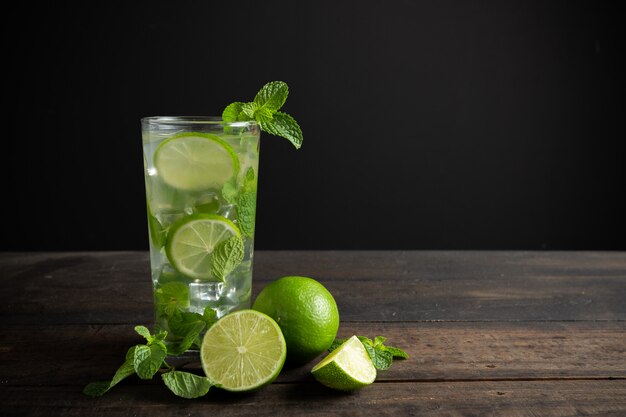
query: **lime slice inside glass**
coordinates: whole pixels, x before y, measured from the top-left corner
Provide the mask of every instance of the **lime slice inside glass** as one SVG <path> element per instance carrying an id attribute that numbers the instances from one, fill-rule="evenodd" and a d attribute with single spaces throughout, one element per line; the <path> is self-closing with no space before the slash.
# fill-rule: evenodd
<path id="1" fill-rule="evenodd" d="M 207 280 L 213 280 L 211 272 L 211 255 L 217 245 L 234 236 L 240 236 L 240 232 L 236 225 L 229 220 L 219 215 L 202 213 L 184 217 L 173 224 L 168 232 L 166 244 L 166 254 L 172 265 L 180 272 L 194 279 Z"/>
<path id="2" fill-rule="evenodd" d="M 274 320 L 265 314 L 251 310 L 242 310 L 222 317 L 207 331 L 203 339 L 200 352 L 203 369 L 207 377 L 221 388 L 230 391 L 249 391 L 257 389 L 273 381 L 281 371 L 286 357 L 286 345 L 282 332 Z"/>
<path id="3" fill-rule="evenodd" d="M 358 389 L 373 383 L 376 378 L 376 370 L 361 341 L 355 336 L 353 336 L 328 355 L 312 369 L 311 373 L 321 383 L 331 388 L 346 391 L 350 391 Z"/>
<path id="4" fill-rule="evenodd" d="M 200 133 L 182 133 L 165 140 L 157 148 L 154 155 L 154 164 L 161 179 L 167 184 L 175 188 L 188 191 L 198 191 L 213 188 L 220 189 L 229 179 L 238 174 L 239 166 L 238 158 L 230 145 L 215 135 Z"/>

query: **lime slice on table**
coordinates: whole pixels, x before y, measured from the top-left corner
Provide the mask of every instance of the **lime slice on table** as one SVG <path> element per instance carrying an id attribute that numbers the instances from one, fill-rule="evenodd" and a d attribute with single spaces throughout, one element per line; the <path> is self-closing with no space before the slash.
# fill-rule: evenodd
<path id="1" fill-rule="evenodd" d="M 168 232 L 166 246 L 166 254 L 172 265 L 180 272 L 192 278 L 203 280 L 211 280 L 211 255 L 217 245 L 234 236 L 240 236 L 240 232 L 236 225 L 229 220 L 219 215 L 202 213 L 184 217 L 173 224 Z"/>
<path id="2" fill-rule="evenodd" d="M 175 188 L 188 191 L 198 191 L 213 188 L 221 188 L 229 179 L 238 174 L 239 166 L 238 158 L 231 146 L 217 136 L 211 134 L 197 133 L 182 133 L 165 140 L 157 148 L 154 155 L 154 164 L 161 179 L 167 184 Z"/>
<path id="3" fill-rule="evenodd" d="M 331 388 L 346 391 L 350 391 L 358 389 L 373 383 L 376 378 L 376 370 L 362 343 L 356 336 L 353 336 L 328 355 L 312 369 L 311 373 L 321 383 Z"/>
<path id="4" fill-rule="evenodd" d="M 267 315 L 253 310 L 242 310 L 222 317 L 207 331 L 203 339 L 200 352 L 202 367 L 207 377 L 221 388 L 230 391 L 249 391 L 257 389 L 273 381 L 281 371 L 286 357 L 286 346 L 284 337 L 277 323 Z"/>

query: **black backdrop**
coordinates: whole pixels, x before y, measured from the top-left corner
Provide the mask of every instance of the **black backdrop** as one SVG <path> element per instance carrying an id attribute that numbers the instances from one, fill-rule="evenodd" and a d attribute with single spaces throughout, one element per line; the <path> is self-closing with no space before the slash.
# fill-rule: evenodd
<path id="1" fill-rule="evenodd" d="M 256 247 L 267 249 L 626 249 L 624 142 L 624 51 L 622 19 L 615 2 L 599 1 L 297 1 L 253 2 L 84 2 L 71 6 L 53 1 L 37 7 L 28 1 L 3 10 L 2 180 L 2 250 L 90 250 L 147 249 L 147 242 L 139 118 L 150 115 L 219 114 L 226 103 L 249 100 L 267 80 L 285 80 L 292 91 L 284 109 L 299 120 L 306 140 L 298 152 L 287 141 L 266 135 L 262 140 Z"/>

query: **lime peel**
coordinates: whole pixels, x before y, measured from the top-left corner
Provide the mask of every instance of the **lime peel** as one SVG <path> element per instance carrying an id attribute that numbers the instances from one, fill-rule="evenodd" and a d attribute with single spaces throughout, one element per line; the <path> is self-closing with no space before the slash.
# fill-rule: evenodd
<path id="1" fill-rule="evenodd" d="M 286 276 L 274 281 L 263 288 L 256 298 L 252 308 L 270 316 L 279 324 L 287 342 L 288 352 L 288 362 L 298 364 L 302 364 L 312 360 L 330 347 L 336 336 L 339 326 L 339 313 L 337 304 L 332 295 L 321 283 L 312 278 L 299 276 Z"/>

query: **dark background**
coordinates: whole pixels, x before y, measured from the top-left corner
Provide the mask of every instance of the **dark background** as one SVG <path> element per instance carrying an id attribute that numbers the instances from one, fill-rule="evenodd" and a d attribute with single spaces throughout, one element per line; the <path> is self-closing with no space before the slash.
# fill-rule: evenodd
<path id="1" fill-rule="evenodd" d="M 109 250 L 148 249 L 139 118 L 152 115 L 218 115 L 230 101 L 249 101 L 266 81 L 282 79 L 290 85 L 290 95 L 284 110 L 295 116 L 304 131 L 304 145 L 298 152 L 285 140 L 265 135 L 262 141 L 256 248 L 265 249 L 626 249 L 624 122 L 623 16 L 612 1 L 294 1 L 258 2 L 84 2 L 69 6 L 57 1 L 37 6 L 27 1 L 3 10 L 2 180 L 2 250 Z"/>

